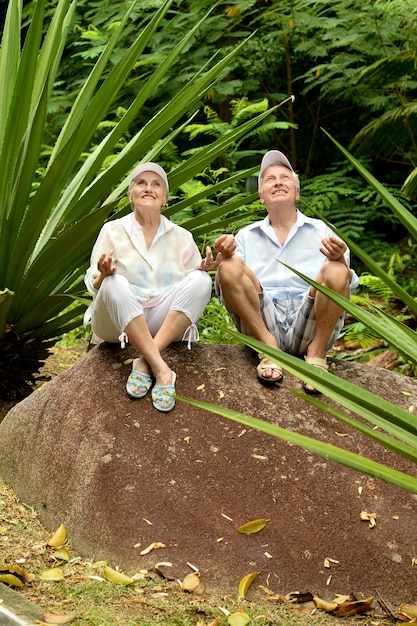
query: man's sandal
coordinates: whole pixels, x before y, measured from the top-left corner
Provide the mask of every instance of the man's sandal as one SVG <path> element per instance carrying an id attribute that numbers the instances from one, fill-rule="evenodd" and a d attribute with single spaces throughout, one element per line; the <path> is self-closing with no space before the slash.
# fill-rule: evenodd
<path id="1" fill-rule="evenodd" d="M 257 367 L 257 376 L 260 383 L 267 386 L 274 386 L 282 383 L 283 379 L 283 372 L 282 367 L 265 356 L 259 355 L 260 361 Z M 263 374 L 265 370 L 272 370 L 272 372 L 276 372 L 280 375 L 276 378 L 265 377 Z"/>
<path id="2" fill-rule="evenodd" d="M 325 371 L 327 371 L 329 368 L 326 358 L 314 357 L 307 357 L 306 355 L 305 360 L 306 363 L 312 365 Z M 314 388 L 310 390 L 307 386 L 307 384 L 312 384 L 304 382 L 303 387 L 304 391 L 309 395 L 321 395 L 322 392 Z"/>

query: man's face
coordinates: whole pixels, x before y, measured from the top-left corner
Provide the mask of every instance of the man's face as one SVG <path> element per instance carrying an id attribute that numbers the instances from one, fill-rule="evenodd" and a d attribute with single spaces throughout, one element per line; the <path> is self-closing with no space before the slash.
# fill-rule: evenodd
<path id="1" fill-rule="evenodd" d="M 299 199 L 299 193 L 292 172 L 287 167 L 280 165 L 272 165 L 266 169 L 262 178 L 261 187 L 259 194 L 261 201 L 268 207 L 281 204 L 295 205 L 295 201 Z"/>

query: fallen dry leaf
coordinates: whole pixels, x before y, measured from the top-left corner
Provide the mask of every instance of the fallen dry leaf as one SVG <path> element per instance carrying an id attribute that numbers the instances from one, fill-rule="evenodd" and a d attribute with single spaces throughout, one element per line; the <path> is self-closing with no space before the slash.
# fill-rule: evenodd
<path id="1" fill-rule="evenodd" d="M 313 599 L 314 603 L 317 608 L 325 611 L 330 613 L 334 611 L 338 606 L 339 605 L 335 602 L 331 602 L 323 600 L 323 599 L 318 596 L 314 596 Z"/>
<path id="2" fill-rule="evenodd" d="M 64 615 L 45 613 L 42 617 L 45 623 L 50 624 L 66 624 L 71 622 L 77 619 L 77 615 L 73 614 Z"/>
<path id="3" fill-rule="evenodd" d="M 377 517 L 376 513 L 370 513 L 367 511 L 363 510 L 360 514 L 360 519 L 364 521 L 369 521 L 369 527 L 373 528 L 376 524 L 376 517 Z"/>
<path id="4" fill-rule="evenodd" d="M 152 550 L 167 547 L 161 542 L 153 542 L 146 548 L 140 552 L 141 555 L 145 555 L 151 552 Z"/>
<path id="5" fill-rule="evenodd" d="M 24 582 L 21 577 L 17 575 L 6 570 L 1 570 L 0 573 L 0 582 L 5 584 L 9 586 L 22 587 L 24 586 Z"/>
<path id="6" fill-rule="evenodd" d="M 197 572 L 192 572 L 194 573 L 187 574 L 181 582 L 181 588 L 186 591 L 191 591 L 198 587 L 200 583 L 200 574 Z"/>
<path id="7" fill-rule="evenodd" d="M 237 530 L 240 533 L 249 535 L 258 532 L 263 529 L 268 521 L 270 521 L 265 518 L 258 518 L 260 519 L 253 520 L 244 524 L 240 526 Z"/>
<path id="8" fill-rule="evenodd" d="M 53 582 L 62 581 L 64 578 L 63 572 L 61 569 L 57 568 L 52 568 L 45 570 L 40 574 L 39 573 L 39 578 L 42 580 Z"/>
<path id="9" fill-rule="evenodd" d="M 66 530 L 65 525 L 61 524 L 46 544 L 51 547 L 56 547 L 60 546 L 65 542 L 66 538 Z"/>
<path id="10" fill-rule="evenodd" d="M 403 615 L 410 619 L 415 620 L 417 617 L 417 604 L 413 604 L 402 603 L 399 607 L 399 615 Z"/>
<path id="11" fill-rule="evenodd" d="M 312 593 L 308 592 L 303 593 L 297 592 L 291 592 L 285 596 L 285 599 L 291 602 L 296 603 L 304 603 L 313 601 L 314 598 Z"/>
<path id="12" fill-rule="evenodd" d="M 364 613 L 372 610 L 373 597 L 370 597 L 364 600 L 347 601 L 338 605 L 334 615 L 338 617 L 346 617 L 361 613 Z"/>
<path id="13" fill-rule="evenodd" d="M 106 580 L 115 584 L 125 585 L 129 585 L 134 582 L 134 579 L 127 575 L 118 571 L 113 569 L 106 565 L 104 569 L 104 576 Z"/>
<path id="14" fill-rule="evenodd" d="M 238 590 L 238 594 L 240 598 L 244 599 L 246 596 L 248 590 L 255 579 L 258 576 L 259 572 L 255 571 L 248 574 L 241 579 L 239 585 Z"/>
<path id="15" fill-rule="evenodd" d="M 70 558 L 70 554 L 68 549 L 64 547 L 61 547 L 61 548 L 55 551 L 52 555 L 53 558 L 57 560 L 64 561 L 68 562 Z"/>
<path id="16" fill-rule="evenodd" d="M 250 618 L 246 613 L 242 612 L 236 612 L 234 613 L 229 615 L 227 619 L 227 622 L 229 626 L 245 626 L 251 622 Z"/>

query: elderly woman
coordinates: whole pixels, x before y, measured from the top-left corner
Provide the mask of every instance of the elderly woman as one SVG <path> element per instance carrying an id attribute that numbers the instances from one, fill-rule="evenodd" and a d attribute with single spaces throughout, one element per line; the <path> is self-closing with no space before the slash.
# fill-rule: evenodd
<path id="1" fill-rule="evenodd" d="M 132 369 L 126 384 L 127 393 L 134 398 L 143 398 L 152 387 L 152 404 L 158 411 L 168 412 L 174 408 L 176 375 L 162 357 L 161 352 L 174 341 L 188 338 L 190 342 L 196 335 L 196 324 L 211 296 L 212 280 L 207 272 L 217 266 L 209 247 L 203 261 L 191 233 L 161 215 L 161 208 L 166 205 L 169 192 L 167 176 L 162 166 L 149 162 L 138 165 L 132 172 L 128 194 L 133 213 L 106 223 L 102 228 L 92 251 L 91 262 L 85 278 L 86 287 L 92 295 L 91 318 L 92 330 L 97 340 L 124 344 L 129 341 L 140 354 L 132 363 Z"/>

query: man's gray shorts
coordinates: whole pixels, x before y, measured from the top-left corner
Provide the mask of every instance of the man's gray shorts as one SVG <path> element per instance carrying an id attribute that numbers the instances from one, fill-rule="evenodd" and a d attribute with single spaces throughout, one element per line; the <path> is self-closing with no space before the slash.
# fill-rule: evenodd
<path id="1" fill-rule="evenodd" d="M 280 349 L 292 355 L 301 356 L 306 354 L 308 345 L 314 337 L 316 325 L 316 317 L 314 307 L 314 298 L 310 296 L 308 291 L 301 299 L 273 300 L 263 291 L 259 295 L 261 315 L 267 328 L 276 338 Z M 340 317 L 326 349 L 330 349 L 336 340 L 344 323 L 344 312 Z M 244 334 L 251 335 L 234 312 L 229 312 L 237 329 Z"/>

